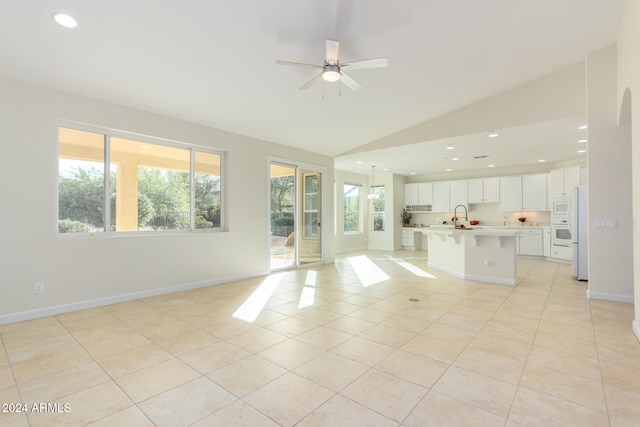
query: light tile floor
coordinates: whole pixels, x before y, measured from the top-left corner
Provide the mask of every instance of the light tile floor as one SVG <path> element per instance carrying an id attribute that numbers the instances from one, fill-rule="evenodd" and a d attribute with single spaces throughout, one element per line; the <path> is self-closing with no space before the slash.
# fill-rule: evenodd
<path id="1" fill-rule="evenodd" d="M 426 268 L 426 252 L 370 252 L 338 256 L 335 264 L 154 297 L 8 325 L 0 326 L 0 397 L 2 426 L 53 426 L 57 425 L 128 426 L 447 426 L 640 426 L 640 345 L 631 331 L 633 305 L 585 299 L 586 284 L 572 279 L 569 265 L 529 259 L 518 260 L 520 283 L 515 287 L 466 281 Z"/>

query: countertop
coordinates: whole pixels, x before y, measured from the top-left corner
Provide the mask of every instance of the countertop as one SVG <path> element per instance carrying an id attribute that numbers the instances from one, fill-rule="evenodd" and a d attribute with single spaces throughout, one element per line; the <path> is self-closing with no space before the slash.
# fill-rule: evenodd
<path id="1" fill-rule="evenodd" d="M 450 226 L 444 226 L 442 227 L 430 227 L 416 228 L 416 230 L 425 233 L 440 233 L 470 235 L 481 235 L 504 236 L 514 236 L 520 233 L 520 229 L 508 227 L 490 228 L 479 228 L 469 227 L 464 229 L 454 228 Z"/>
<path id="2" fill-rule="evenodd" d="M 484 229 L 546 229 L 550 229 L 550 225 L 541 225 L 531 226 L 527 225 L 523 226 L 519 225 L 509 225 L 505 226 L 501 225 L 483 225 L 473 226 L 464 224 L 466 226 L 475 230 Z M 452 229 L 453 225 L 436 224 L 438 225 L 426 225 L 423 227 L 418 226 L 412 227 L 403 226 L 402 229 L 412 229 L 418 231 L 432 229 Z"/>

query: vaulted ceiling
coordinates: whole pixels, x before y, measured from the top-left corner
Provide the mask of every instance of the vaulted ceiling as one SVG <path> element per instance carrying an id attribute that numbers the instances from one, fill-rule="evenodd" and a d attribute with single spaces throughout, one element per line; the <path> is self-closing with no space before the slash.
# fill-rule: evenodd
<path id="1" fill-rule="evenodd" d="M 249 0 L 235 1 L 199 0 L 186 1 L 150 0 L 96 2 L 75 0 L 4 0 L 0 24 L 0 74 L 162 114 L 265 140 L 332 156 L 340 154 L 584 60 L 586 54 L 615 42 L 625 0 L 495 0 L 477 1 L 407 0 L 392 2 L 385 0 Z M 305 91 L 297 89 L 317 71 L 309 68 L 276 65 L 276 59 L 321 64 L 325 54 L 325 38 L 340 41 L 341 62 L 382 57 L 388 58 L 389 67 L 349 72 L 363 87 L 355 92 L 337 83 L 318 81 Z M 51 17 L 54 12 L 67 12 L 79 22 L 76 29 L 61 28 Z M 540 125 L 540 132 L 550 132 L 548 126 Z"/>

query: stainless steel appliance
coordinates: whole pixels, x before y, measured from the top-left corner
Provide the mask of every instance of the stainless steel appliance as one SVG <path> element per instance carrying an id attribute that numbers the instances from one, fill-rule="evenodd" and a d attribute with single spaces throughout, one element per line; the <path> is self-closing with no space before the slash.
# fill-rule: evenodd
<path id="1" fill-rule="evenodd" d="M 573 259 L 572 264 L 573 276 L 580 280 L 588 280 L 588 249 L 587 245 L 588 241 L 588 186 L 578 186 L 573 189 L 572 208 L 569 220 L 571 227 L 571 232 L 573 248 Z"/>

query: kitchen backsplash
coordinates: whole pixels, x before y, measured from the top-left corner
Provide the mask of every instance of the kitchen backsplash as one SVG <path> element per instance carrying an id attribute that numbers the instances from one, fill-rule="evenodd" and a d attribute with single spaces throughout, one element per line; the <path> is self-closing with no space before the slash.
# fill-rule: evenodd
<path id="1" fill-rule="evenodd" d="M 525 225 L 550 226 L 550 212 L 500 212 L 498 203 L 492 203 L 490 204 L 475 204 L 469 205 L 468 220 L 478 220 L 480 225 L 503 225 L 505 218 L 509 226 L 516 226 L 521 225 L 518 218 L 523 217 L 527 218 Z M 440 224 L 444 221 L 450 223 L 453 216 L 453 212 L 449 213 L 414 213 L 410 223 L 418 226 L 423 225 Z M 458 217 L 464 218 L 464 210 L 458 210 Z"/>

